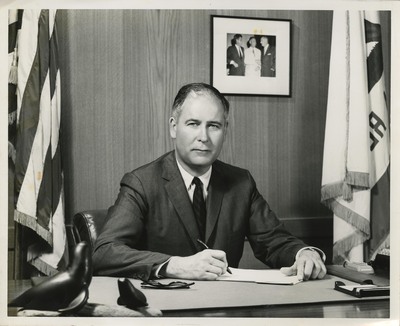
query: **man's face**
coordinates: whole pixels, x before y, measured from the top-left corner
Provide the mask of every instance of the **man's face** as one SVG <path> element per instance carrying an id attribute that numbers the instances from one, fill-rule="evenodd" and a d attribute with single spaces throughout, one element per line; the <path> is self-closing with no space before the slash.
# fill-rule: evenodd
<path id="1" fill-rule="evenodd" d="M 170 135 L 175 141 L 175 148 L 178 161 L 187 171 L 193 175 L 198 176 L 204 174 L 220 154 L 226 134 L 227 127 L 224 117 L 224 110 L 222 104 L 213 95 L 203 94 L 200 95 L 193 93 L 188 96 L 183 105 L 181 113 L 177 122 L 173 116 L 170 120 Z"/>
<path id="2" fill-rule="evenodd" d="M 268 44 L 268 39 L 264 37 L 263 38 L 262 37 L 260 41 L 262 45 L 263 46 L 269 45 Z"/>
<path id="3" fill-rule="evenodd" d="M 237 39 L 236 42 L 237 45 L 240 46 L 242 45 L 242 38 L 241 37 Z"/>

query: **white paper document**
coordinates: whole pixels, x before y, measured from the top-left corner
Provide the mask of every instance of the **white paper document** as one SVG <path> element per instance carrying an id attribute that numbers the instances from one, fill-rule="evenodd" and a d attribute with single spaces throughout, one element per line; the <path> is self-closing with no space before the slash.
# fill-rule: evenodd
<path id="1" fill-rule="evenodd" d="M 230 268 L 232 274 L 226 273 L 216 279 L 222 281 L 230 281 L 251 282 L 272 284 L 293 285 L 301 282 L 297 277 L 297 275 L 291 276 L 287 276 L 279 270 L 273 269 L 258 270 L 246 269 L 242 269 Z"/>

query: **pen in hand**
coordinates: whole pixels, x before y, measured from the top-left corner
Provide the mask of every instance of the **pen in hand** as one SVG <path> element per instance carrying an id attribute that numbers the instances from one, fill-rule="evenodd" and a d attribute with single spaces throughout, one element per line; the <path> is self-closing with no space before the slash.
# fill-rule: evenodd
<path id="1" fill-rule="evenodd" d="M 209 249 L 209 248 L 204 242 L 199 239 L 197 239 L 197 242 L 205 249 Z M 228 265 L 227 270 L 227 271 L 229 274 L 233 274 L 232 273 L 230 269 Z"/>

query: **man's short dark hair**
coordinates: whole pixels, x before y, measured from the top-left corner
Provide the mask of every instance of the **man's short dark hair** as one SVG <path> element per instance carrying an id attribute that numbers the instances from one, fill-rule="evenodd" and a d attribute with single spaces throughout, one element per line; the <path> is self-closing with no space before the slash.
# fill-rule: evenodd
<path id="1" fill-rule="evenodd" d="M 242 36 L 241 34 L 235 34 L 232 39 L 231 41 L 232 45 L 233 45 L 237 44 L 237 40 L 243 37 Z"/>
<path id="2" fill-rule="evenodd" d="M 182 107 L 189 94 L 193 92 L 198 95 L 205 94 L 211 95 L 220 101 L 222 105 L 224 110 L 224 116 L 226 123 L 228 118 L 229 112 L 229 103 L 226 99 L 217 89 L 210 85 L 205 83 L 192 83 L 183 86 L 178 92 L 175 98 L 172 108 L 172 117 L 177 121 L 179 117 L 182 110 Z"/>

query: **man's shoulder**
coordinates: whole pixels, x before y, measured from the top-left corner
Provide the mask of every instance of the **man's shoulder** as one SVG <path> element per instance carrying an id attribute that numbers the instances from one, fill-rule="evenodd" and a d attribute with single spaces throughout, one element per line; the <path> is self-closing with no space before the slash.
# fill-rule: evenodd
<path id="1" fill-rule="evenodd" d="M 175 151 L 171 151 L 166 153 L 154 160 L 135 169 L 132 172 L 144 171 L 149 170 L 160 167 L 161 166 L 166 162 L 172 161 L 175 159 L 174 152 Z"/>
<path id="2" fill-rule="evenodd" d="M 214 181 L 219 184 L 229 191 L 237 191 L 242 194 L 248 193 L 253 191 L 256 185 L 254 180 L 249 170 L 236 166 L 218 160 L 214 162 L 212 172 L 215 178 Z"/>
<path id="3" fill-rule="evenodd" d="M 173 165 L 175 159 L 174 152 L 172 151 L 161 156 L 153 161 L 136 168 L 133 170 L 125 174 L 125 178 L 127 176 L 134 176 L 145 179 L 148 178 L 153 177 L 159 174 L 162 174 L 163 170 L 163 168 L 166 164 Z"/>
<path id="4" fill-rule="evenodd" d="M 250 174 L 248 170 L 219 160 L 216 160 L 213 165 L 213 169 L 214 169 L 219 173 L 225 176 L 230 177 L 245 177 L 247 178 Z"/>

